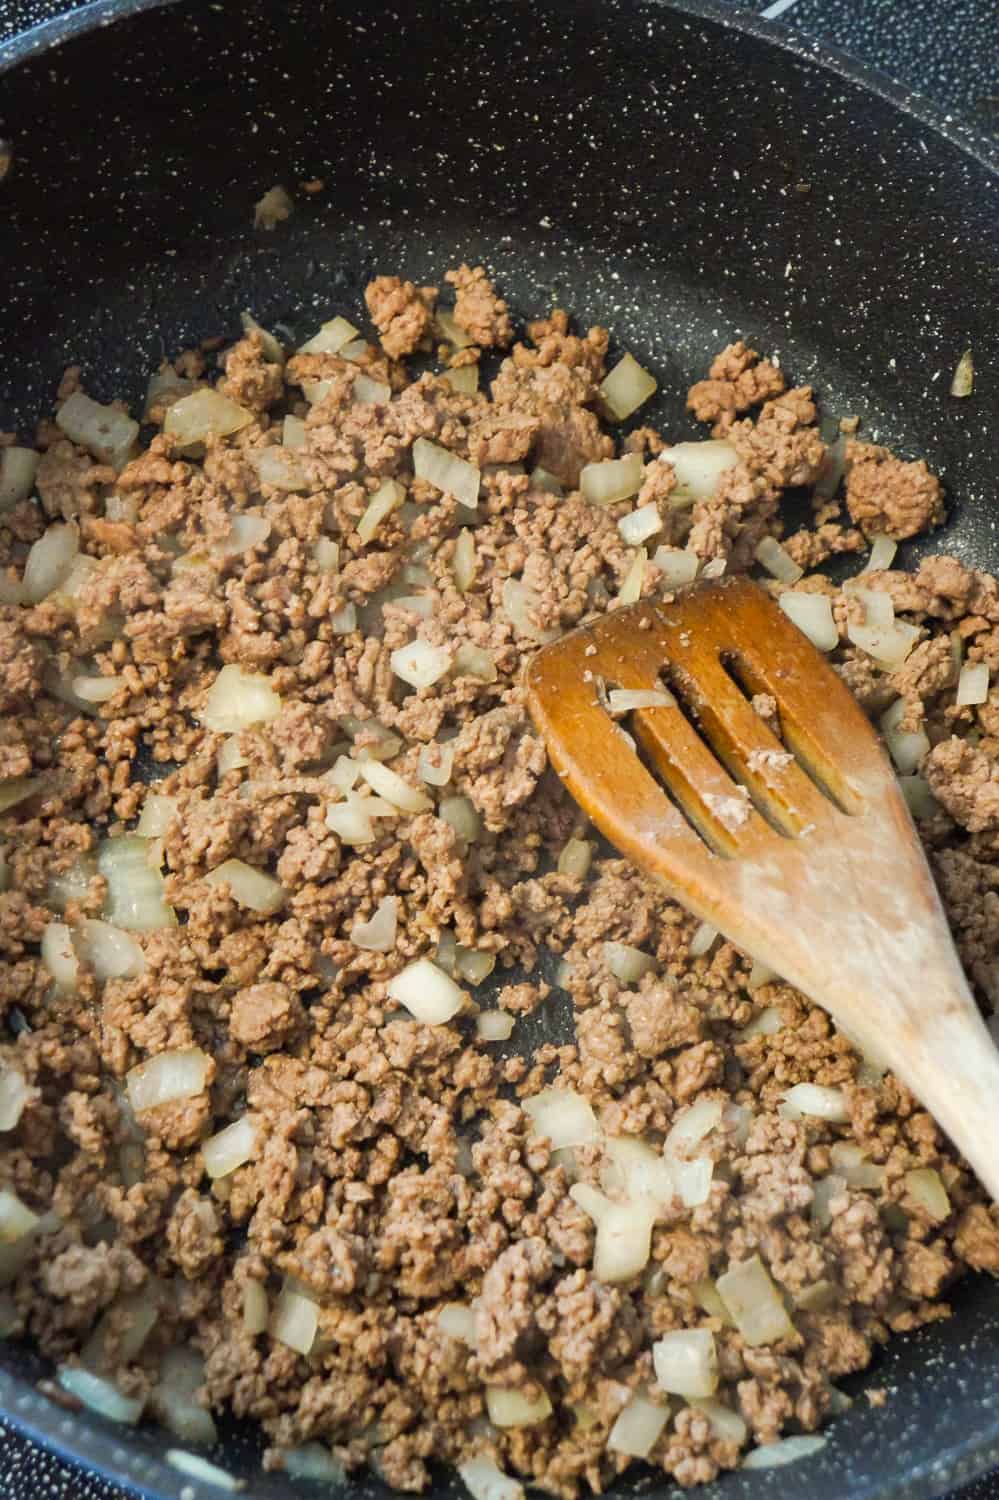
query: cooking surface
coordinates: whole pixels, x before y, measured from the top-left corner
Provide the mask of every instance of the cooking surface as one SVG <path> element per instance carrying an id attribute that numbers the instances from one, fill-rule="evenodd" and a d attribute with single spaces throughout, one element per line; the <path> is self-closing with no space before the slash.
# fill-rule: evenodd
<path id="1" fill-rule="evenodd" d="M 991 63 L 994 56 L 994 9 L 992 0 L 955 0 L 944 6 L 937 0 L 789 0 L 775 0 L 773 4 L 745 6 L 773 17 L 777 26 L 789 25 L 805 36 L 814 37 L 879 68 L 932 99 L 983 134 L 999 135 L 999 96 Z M 133 1494 L 93 1479 L 49 1456 L 0 1422 L 0 1497 L 5 1500 L 126 1500 Z M 55 16 L 80 9 L 86 0 L 0 0 L 0 47 L 12 37 Z M 962 1490 L 952 1500 L 999 1500 L 999 1473 Z"/>

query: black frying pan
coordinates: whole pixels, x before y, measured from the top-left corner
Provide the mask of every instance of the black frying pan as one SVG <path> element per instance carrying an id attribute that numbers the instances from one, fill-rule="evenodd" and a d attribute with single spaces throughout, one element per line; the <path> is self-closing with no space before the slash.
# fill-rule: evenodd
<path id="1" fill-rule="evenodd" d="M 661 397 L 650 420 L 692 434 L 682 394 L 720 345 L 744 333 L 821 391 L 827 412 L 862 414 L 867 433 L 930 461 L 950 489 L 949 529 L 914 550 L 945 547 L 995 570 L 999 563 L 994 474 L 997 390 L 995 165 L 984 148 L 943 127 L 931 109 L 818 49 L 775 44 L 764 26 L 696 0 L 674 9 L 650 0 L 399 0 L 397 11 L 362 0 L 188 0 L 161 10 L 156 0 L 102 0 L 0 52 L 0 131 L 14 142 L 14 166 L 0 193 L 0 425 L 29 433 L 67 362 L 82 363 L 92 395 L 138 398 L 161 357 L 211 333 L 236 334 L 240 308 L 311 333 L 321 314 L 360 312 L 364 282 L 381 270 L 433 282 L 460 259 L 489 262 L 517 312 L 538 314 L 557 300 L 583 321 L 602 321 L 659 376 Z M 891 1394 L 878 1410 L 859 1399 L 818 1456 L 779 1472 L 726 1477 L 703 1500 L 784 1495 L 819 1500 L 935 1496 L 999 1459 L 999 1287 L 977 1278 L 956 1290 L 953 1320 L 891 1345 L 871 1378 Z M 64 1413 L 32 1392 L 43 1367 L 28 1350 L 0 1352 L 0 1413 L 56 1448 L 151 1495 L 177 1497 L 189 1481 L 162 1462 L 168 1439 L 152 1427 L 135 1433 Z M 271 235 L 252 230 L 252 204 L 270 186 L 315 177 L 328 186 Z M 259 1475 L 254 1434 L 231 1432 L 218 1461 L 250 1478 L 248 1495 L 264 1500 L 301 1492 L 286 1479 Z M 980 372 L 972 400 L 948 399 L 950 371 L 968 344 Z M 353 1487 L 360 1496 L 386 1493 L 372 1480 Z"/>

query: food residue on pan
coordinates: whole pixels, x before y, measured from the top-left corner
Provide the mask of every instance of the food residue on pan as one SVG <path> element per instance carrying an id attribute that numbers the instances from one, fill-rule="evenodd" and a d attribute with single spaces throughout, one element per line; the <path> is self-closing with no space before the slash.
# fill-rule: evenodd
<path id="1" fill-rule="evenodd" d="M 375 342 L 342 310 L 293 354 L 254 320 L 216 362 L 194 350 L 152 376 L 143 421 L 89 399 L 80 371 L 63 381 L 55 418 L 0 448 L 0 929 L 5 1037 L 0 1056 L 0 1333 L 30 1338 L 56 1365 L 60 1391 L 116 1421 L 165 1423 L 188 1473 L 226 1406 L 263 1424 L 269 1466 L 331 1480 L 369 1464 L 391 1487 L 425 1488 L 432 1458 L 457 1467 L 475 1500 L 514 1500 L 527 1482 L 569 1498 L 643 1460 L 685 1485 L 806 1455 L 846 1400 L 837 1385 L 890 1336 L 946 1315 L 948 1287 L 969 1267 L 999 1270 L 999 1226 L 983 1192 L 908 1092 L 780 977 L 750 961 L 596 842 L 525 715 L 520 672 L 537 645 L 593 615 L 705 576 L 752 569 L 838 670 L 882 730 L 934 868 L 967 971 L 987 1009 L 999 994 L 994 912 L 999 826 L 999 583 L 946 555 L 895 568 L 895 544 L 943 519 L 942 488 L 930 469 L 845 433 L 826 446 L 812 395 L 740 341 L 722 351 L 688 401 L 712 436 L 697 444 L 645 425 L 612 437 L 598 417 L 631 418 L 656 381 L 599 327 L 577 336 L 557 310 L 515 344 L 510 312 L 481 268 L 460 267 L 438 288 L 380 275 L 367 290 Z M 572 1012 L 571 1040 L 503 1054 L 545 1004 Z M 814 524 L 787 535 L 779 503 L 788 488 L 811 487 Z M 842 584 L 818 570 L 835 557 L 856 562 Z M 479 355 L 506 351 L 486 393 Z M 779 734 L 772 699 L 752 702 Z"/>

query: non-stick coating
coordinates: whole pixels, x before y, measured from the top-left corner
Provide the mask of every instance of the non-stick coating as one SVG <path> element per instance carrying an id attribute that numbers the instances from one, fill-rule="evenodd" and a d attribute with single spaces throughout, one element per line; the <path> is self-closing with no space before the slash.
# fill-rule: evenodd
<path id="1" fill-rule="evenodd" d="M 14 168 L 1 192 L 0 423 L 29 435 L 67 363 L 80 363 L 89 392 L 137 400 L 159 359 L 208 334 L 235 334 L 240 308 L 305 335 L 331 313 L 360 314 L 364 282 L 383 270 L 434 283 L 459 260 L 487 261 L 519 316 L 565 305 L 583 322 L 602 321 L 659 376 L 661 395 L 651 416 L 675 434 L 694 434 L 681 395 L 717 347 L 742 334 L 777 354 L 792 379 L 816 384 L 828 412 L 861 414 L 867 434 L 929 459 L 947 482 L 954 521 L 927 544 L 997 567 L 993 472 L 997 406 L 995 178 L 983 153 L 934 128 L 932 112 L 834 62 L 767 42 L 764 29 L 689 2 L 683 12 L 644 0 L 406 0 L 394 11 L 363 0 L 237 0 L 158 7 L 111 0 L 73 17 L 58 51 L 43 49 L 58 27 L 5 55 L 19 65 L 0 80 L 0 130 L 15 143 Z M 826 1450 L 779 1475 L 784 1494 L 819 1499 L 936 1495 L 999 1457 L 999 1288 L 979 1278 L 958 1289 L 953 1320 L 890 1347 L 870 1378 L 890 1394 L 875 1410 L 863 1398 L 834 1424 Z M 8 1349 L 0 1360 L 0 1408 L 49 1443 L 158 1496 L 210 1493 L 162 1463 L 166 1440 L 151 1427 L 136 1434 L 61 1412 L 30 1389 L 42 1369 L 30 1353 Z M 299 199 L 294 219 L 269 234 L 253 230 L 252 205 L 268 187 L 319 177 L 326 191 Z M 250 1477 L 249 1494 L 262 1499 L 299 1493 L 289 1480 L 257 1474 L 257 1440 L 243 1431 L 213 1457 Z M 707 1489 L 704 1499 L 762 1497 L 774 1487 L 770 1475 L 746 1473 Z M 951 369 L 970 344 L 980 373 L 971 401 L 948 397 Z M 142 12 L 88 34 L 80 28 L 133 10 Z M 648 1475 L 617 1492 L 663 1491 Z M 554 1011 L 535 1024 L 549 1032 L 566 1023 Z"/>

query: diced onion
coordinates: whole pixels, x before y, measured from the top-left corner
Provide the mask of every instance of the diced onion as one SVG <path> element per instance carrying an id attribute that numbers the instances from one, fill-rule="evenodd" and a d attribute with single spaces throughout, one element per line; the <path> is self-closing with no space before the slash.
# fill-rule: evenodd
<path id="1" fill-rule="evenodd" d="M 600 1130 L 592 1108 L 586 1099 L 574 1091 L 552 1087 L 521 1101 L 521 1107 L 531 1120 L 534 1134 L 548 1138 L 554 1149 L 597 1143 L 600 1138 Z"/>
<path id="2" fill-rule="evenodd" d="M 488 683 L 496 682 L 498 675 L 495 659 L 492 653 L 469 642 L 462 642 L 455 651 L 452 670 L 454 676 L 467 675 Z"/>
<path id="3" fill-rule="evenodd" d="M 846 629 L 849 640 L 871 657 L 886 670 L 891 670 L 901 665 L 909 655 L 920 635 L 920 627 L 896 620 L 890 626 L 884 627 L 848 622 Z"/>
<path id="4" fill-rule="evenodd" d="M 25 563 L 22 581 L 24 596 L 28 603 L 38 603 L 57 590 L 67 577 L 79 550 L 79 532 L 75 522 L 51 524 L 29 550 Z"/>
<path id="5" fill-rule="evenodd" d="M 481 1040 L 489 1042 L 508 1040 L 513 1031 L 515 1023 L 514 1017 L 510 1013 L 500 1010 L 492 1010 L 480 1013 L 476 1020 L 476 1031 Z"/>
<path id="6" fill-rule="evenodd" d="M 373 842 L 375 835 L 370 813 L 364 806 L 365 799 L 350 793 L 346 801 L 328 807 L 325 816 L 326 827 L 337 834 L 343 844 L 353 847 Z"/>
<path id="7" fill-rule="evenodd" d="M 163 877 L 150 861 L 150 841 L 134 834 L 104 840 L 98 849 L 97 862 L 98 871 L 107 882 L 107 895 L 103 915 L 113 926 L 129 931 L 152 931 L 175 925 L 176 919 L 173 909 L 165 902 Z"/>
<path id="8" fill-rule="evenodd" d="M 135 832 L 144 839 L 160 838 L 166 833 L 171 823 L 177 815 L 179 803 L 176 797 L 150 792 L 146 795 Z"/>
<path id="9" fill-rule="evenodd" d="M 448 1336 L 474 1349 L 477 1344 L 477 1322 L 474 1307 L 458 1303 L 447 1303 L 440 1308 L 437 1315 L 438 1327 Z"/>
<path id="10" fill-rule="evenodd" d="M 332 379 L 324 379 L 310 380 L 306 379 L 302 381 L 303 394 L 310 405 L 316 405 L 323 401 L 333 388 L 334 383 Z"/>
<path id="11" fill-rule="evenodd" d="M 293 1476 L 342 1486 L 346 1478 L 346 1472 L 342 1463 L 326 1448 L 318 1442 L 310 1442 L 295 1448 L 285 1449 L 282 1458 L 284 1471 Z"/>
<path id="12" fill-rule="evenodd" d="M 479 814 L 471 800 L 464 796 L 452 796 L 441 799 L 438 809 L 438 815 L 453 828 L 460 838 L 467 843 L 477 842 L 481 832 L 481 822 Z"/>
<path id="13" fill-rule="evenodd" d="M 139 1421 L 144 1405 L 144 1400 L 124 1396 L 112 1382 L 80 1367 L 61 1366 L 56 1373 L 59 1384 L 86 1407 L 106 1419 L 119 1423 L 133 1425 Z"/>
<path id="14" fill-rule="evenodd" d="M 785 1091 L 778 1111 L 785 1119 L 796 1120 L 805 1117 L 813 1117 L 836 1123 L 846 1123 L 850 1119 L 846 1096 L 841 1089 L 807 1083 L 800 1083 Z"/>
<path id="15" fill-rule="evenodd" d="M 252 1336 L 256 1336 L 265 1331 L 269 1320 L 269 1303 L 265 1288 L 258 1280 L 247 1280 L 243 1287 L 243 1326 L 245 1331 Z"/>
<path id="16" fill-rule="evenodd" d="M 939 1173 L 934 1168 L 916 1168 L 905 1173 L 904 1181 L 907 1191 L 925 1210 L 936 1221 L 941 1222 L 950 1216 L 951 1205 L 948 1193 Z"/>
<path id="17" fill-rule="evenodd" d="M 90 853 L 78 857 L 67 870 L 50 878 L 46 895 L 46 903 L 56 911 L 63 912 L 71 902 L 80 902 L 86 897 L 90 883 L 96 874 L 96 860 Z"/>
<path id="18" fill-rule="evenodd" d="M 414 441 L 412 453 L 415 475 L 444 493 L 451 494 L 459 503 L 472 510 L 477 509 L 481 476 L 479 468 L 427 439 L 422 437 Z"/>
<path id="19" fill-rule="evenodd" d="M 543 644 L 557 637 L 559 630 L 542 627 L 532 616 L 538 613 L 542 603 L 541 596 L 522 580 L 507 578 L 502 585 L 501 598 L 503 610 L 517 631 L 531 639 Z"/>
<path id="20" fill-rule="evenodd" d="M 419 689 L 430 687 L 448 673 L 452 664 L 451 654 L 445 647 L 436 647 L 425 641 L 417 639 L 391 653 L 390 664 L 395 675 L 414 688 Z"/>
<path id="21" fill-rule="evenodd" d="M 373 493 L 364 512 L 357 525 L 357 534 L 364 544 L 371 542 L 383 520 L 402 504 L 405 498 L 405 491 L 399 483 L 391 479 L 383 482 Z"/>
<path id="22" fill-rule="evenodd" d="M 659 461 L 669 464 L 673 469 L 676 479 L 676 486 L 670 496 L 670 504 L 677 509 L 711 497 L 715 493 L 721 474 L 738 463 L 738 454 L 731 444 L 723 440 L 706 440 L 699 442 L 684 442 L 664 449 L 659 456 Z"/>
<path id="23" fill-rule="evenodd" d="M 713 1280 L 706 1278 L 692 1284 L 691 1291 L 695 1301 L 710 1317 L 716 1318 L 727 1326 L 732 1326 L 732 1322 L 725 1305 L 718 1293 Z"/>
<path id="24" fill-rule="evenodd" d="M 608 506 L 629 498 L 638 492 L 642 485 L 643 465 L 639 454 L 630 454 L 623 458 L 602 460 L 588 464 L 581 471 L 579 487 L 584 499 L 589 503 L 600 506 Z"/>
<path id="25" fill-rule="evenodd" d="M 282 907 L 287 897 L 286 889 L 274 878 L 238 859 L 229 859 L 204 876 L 205 883 L 213 887 L 228 885 L 232 899 L 242 907 L 263 915 L 271 915 Z"/>
<path id="26" fill-rule="evenodd" d="M 10 510 L 30 495 L 41 456 L 35 450 L 14 446 L 0 449 L 0 513 Z"/>
<path id="27" fill-rule="evenodd" d="M 146 965 L 142 948 L 128 933 L 105 921 L 87 918 L 81 921 L 74 930 L 74 945 L 80 959 L 87 963 L 99 980 L 137 977 L 145 971 Z"/>
<path id="28" fill-rule="evenodd" d="M 34 1091 L 29 1088 L 22 1073 L 14 1068 L 0 1064 L 0 1132 L 12 1131 L 17 1125 L 26 1105 Z"/>
<path id="29" fill-rule="evenodd" d="M 450 387 L 454 392 L 462 394 L 473 395 L 478 392 L 479 372 L 478 364 L 470 364 L 452 369 L 447 369 L 441 373 L 440 379 Z"/>
<path id="30" fill-rule="evenodd" d="M 912 816 L 917 819 L 930 817 L 938 811 L 940 806 L 930 789 L 929 784 L 924 777 L 917 775 L 899 775 L 898 784 Z"/>
<path id="31" fill-rule="evenodd" d="M 318 567 L 321 572 L 335 572 L 339 563 L 339 544 L 326 537 L 319 537 L 313 545 L 312 555 Z"/>
<path id="32" fill-rule="evenodd" d="M 249 311 L 243 311 L 240 315 L 241 325 L 245 334 L 257 333 L 260 338 L 261 351 L 268 362 L 283 366 L 285 362 L 285 351 L 281 344 L 274 335 L 264 328 L 260 324 Z"/>
<path id="33" fill-rule="evenodd" d="M 40 1222 L 39 1216 L 29 1209 L 10 1188 L 0 1188 L 0 1245 L 15 1244 L 29 1235 L 37 1228 Z"/>
<path id="34" fill-rule="evenodd" d="M 358 337 L 358 330 L 346 319 L 338 316 L 323 324 L 315 335 L 299 347 L 297 352 L 301 354 L 317 354 L 321 353 L 336 354 L 347 344 Z"/>
<path id="35" fill-rule="evenodd" d="M 679 588 L 693 581 L 697 574 L 700 560 L 696 553 L 687 550 L 661 546 L 655 552 L 652 559 L 653 564 L 661 571 L 663 585 L 669 589 Z"/>
<path id="36" fill-rule="evenodd" d="M 495 967 L 496 959 L 494 954 L 473 948 L 459 946 L 456 951 L 457 955 L 457 972 L 460 978 L 475 986 L 483 982 L 492 972 Z"/>
<path id="37" fill-rule="evenodd" d="M 564 488 L 558 477 L 538 464 L 532 471 L 529 477 L 531 488 L 558 496 L 563 496 Z"/>
<path id="38" fill-rule="evenodd" d="M 281 699 L 271 687 L 267 676 L 247 672 L 238 665 L 230 664 L 221 668 L 209 690 L 204 706 L 199 717 L 206 728 L 214 732 L 224 734 L 236 733 L 246 728 L 273 720 L 281 710 Z"/>
<path id="39" fill-rule="evenodd" d="M 433 743 L 421 747 L 418 758 L 418 775 L 427 784 L 440 787 L 448 784 L 452 773 L 455 750 L 453 742 L 443 744 Z"/>
<path id="40" fill-rule="evenodd" d="M 623 984 L 633 984 L 656 967 L 656 959 L 634 946 L 618 942 L 606 941 L 603 945 L 604 960 L 609 970 Z"/>
<path id="41" fill-rule="evenodd" d="M 91 676 L 82 675 L 71 678 L 71 691 L 85 702 L 96 704 L 107 702 L 117 693 L 122 683 L 122 678 L 114 676 Z"/>
<path id="42" fill-rule="evenodd" d="M 659 1204 L 647 1198 L 639 1198 L 626 1202 L 613 1202 L 587 1183 L 576 1183 L 570 1189 L 570 1196 L 593 1220 L 596 1226 L 593 1271 L 598 1280 L 611 1284 L 627 1281 L 644 1271 L 650 1256 L 652 1227 L 659 1211 Z"/>
<path id="43" fill-rule="evenodd" d="M 803 570 L 789 555 L 775 538 L 768 536 L 762 539 L 756 548 L 754 555 L 757 561 L 773 576 L 783 583 L 792 584 L 798 581 L 803 575 Z"/>
<path id="44" fill-rule="evenodd" d="M 746 1469 L 764 1469 L 786 1465 L 819 1451 L 827 1444 L 827 1438 L 819 1435 L 797 1435 L 753 1449 L 743 1457 L 742 1467 Z"/>
<path id="45" fill-rule="evenodd" d="M 863 588 L 851 582 L 851 586 L 844 588 L 850 597 L 861 603 L 864 609 L 864 625 L 879 629 L 889 629 L 893 626 L 895 618 L 893 601 L 890 595 L 883 591 Z"/>
<path id="46" fill-rule="evenodd" d="M 294 449 L 287 446 L 269 446 L 262 448 L 249 450 L 247 457 L 254 465 L 261 483 L 285 493 L 295 493 L 310 489 L 310 480 L 306 471 L 294 456 Z M 300 443 L 297 447 L 305 446 Z"/>
<path id="47" fill-rule="evenodd" d="M 706 921 L 700 923 L 694 933 L 688 948 L 689 957 L 696 958 L 706 955 L 714 944 L 719 935 L 718 929 Z"/>
<path id="48" fill-rule="evenodd" d="M 704 563 L 701 573 L 702 579 L 716 579 L 725 575 L 727 566 L 727 561 L 725 557 L 715 557 Z"/>
<path id="49" fill-rule="evenodd" d="M 748 1426 L 742 1417 L 730 1407 L 717 1399 L 707 1398 L 693 1398 L 690 1404 L 708 1419 L 715 1437 L 719 1441 L 736 1443 L 741 1446 L 748 1434 Z"/>
<path id="50" fill-rule="evenodd" d="M 344 635 L 352 633 L 357 628 L 357 613 L 355 604 L 349 601 L 338 610 L 331 613 L 330 618 L 331 628 L 335 634 Z"/>
<path id="51" fill-rule="evenodd" d="M 776 1007 L 770 1006 L 759 1012 L 738 1034 L 740 1041 L 747 1041 L 758 1035 L 767 1036 L 777 1034 L 783 1027 L 783 1020 L 780 1010 Z"/>
<path id="52" fill-rule="evenodd" d="M 524 1500 L 524 1489 L 520 1482 L 501 1471 L 492 1459 L 479 1456 L 458 1465 L 458 1472 L 473 1500 Z"/>
<path id="53" fill-rule="evenodd" d="M 702 1398 L 713 1396 L 718 1387 L 718 1361 L 714 1335 L 711 1331 L 702 1329 L 689 1330 L 685 1329 L 666 1333 L 652 1345 L 653 1361 L 657 1382 L 664 1391 L 685 1397 Z"/>
<path id="54" fill-rule="evenodd" d="M 434 319 L 436 329 L 440 336 L 456 349 L 462 349 L 470 346 L 475 342 L 466 330 L 459 326 L 455 320 L 453 309 L 438 307 L 435 312 Z"/>
<path id="55" fill-rule="evenodd" d="M 608 1435 L 607 1446 L 610 1450 L 638 1458 L 646 1458 L 661 1435 L 670 1415 L 669 1405 L 657 1405 L 640 1395 L 634 1394 L 620 1412 Z"/>
<path id="56" fill-rule="evenodd" d="M 747 983 L 747 989 L 752 993 L 779 978 L 776 970 L 758 960 L 753 961 Z"/>
<path id="57" fill-rule="evenodd" d="M 124 467 L 134 453 L 139 432 L 139 424 L 123 412 L 114 407 L 100 405 L 81 391 L 76 391 L 62 404 L 56 415 L 56 423 L 71 441 L 85 447 L 100 463 L 109 465 L 118 470 Z"/>
<path id="58" fill-rule="evenodd" d="M 121 1365 L 132 1361 L 139 1354 L 160 1317 L 160 1299 L 155 1283 L 147 1283 L 146 1287 L 137 1292 L 120 1296 L 102 1316 L 81 1350 L 81 1363 L 92 1369 L 106 1368 L 113 1362 L 109 1357 L 109 1343 L 114 1342 L 114 1365 Z"/>
<path id="59" fill-rule="evenodd" d="M 615 602 L 619 606 L 625 606 L 636 603 L 640 598 L 644 582 L 645 570 L 647 559 L 647 550 L 643 547 L 639 547 L 636 551 L 634 558 L 625 576 Z"/>
<path id="60" fill-rule="evenodd" d="M 428 1024 L 441 1024 L 447 1022 L 462 1008 L 466 998 L 465 993 L 442 969 L 425 957 L 408 965 L 389 982 L 387 989 L 389 997 L 405 1007 L 416 1019 Z"/>
<path id="61" fill-rule="evenodd" d="M 626 353 L 602 381 L 599 390 L 608 415 L 613 420 L 623 421 L 656 392 L 657 382 L 634 358 L 630 353 Z"/>
<path id="62" fill-rule="evenodd" d="M 886 745 L 898 771 L 903 774 L 909 774 L 915 771 L 931 748 L 929 739 L 924 730 L 905 731 L 898 727 L 906 712 L 907 705 L 905 699 L 899 698 L 880 716 L 880 726 Z"/>
<path id="63" fill-rule="evenodd" d="M 220 778 L 226 775 L 233 770 L 249 765 L 249 759 L 240 751 L 240 734 L 233 734 L 224 740 L 216 759 L 217 772 Z"/>
<path id="64" fill-rule="evenodd" d="M 627 515 L 618 522 L 618 529 L 627 546 L 637 546 L 644 542 L 662 529 L 662 519 L 658 507 L 653 501 Z"/>
<path id="65" fill-rule="evenodd" d="M 166 1451 L 165 1458 L 172 1467 L 194 1479 L 219 1489 L 232 1493 L 238 1492 L 245 1488 L 245 1481 L 234 1476 L 217 1465 L 197 1455 L 181 1449 L 171 1448 Z M 264 224 L 260 227 L 273 227 L 273 225 Z M 287 216 L 278 214 L 278 219 Z"/>
<path id="66" fill-rule="evenodd" d="M 627 713 L 635 710 L 659 707 L 676 707 L 676 700 L 672 695 L 664 690 L 635 690 L 611 689 L 607 696 L 608 708 L 612 715 Z"/>
<path id="67" fill-rule="evenodd" d="M 559 855 L 557 866 L 558 873 L 574 879 L 585 879 L 592 863 L 593 847 L 588 840 L 573 838 L 567 841 Z"/>
<path id="68" fill-rule="evenodd" d="M 161 1052 L 133 1068 L 126 1074 L 125 1082 L 128 1101 L 134 1112 L 138 1113 L 167 1104 L 199 1096 L 205 1090 L 211 1066 L 210 1058 L 200 1048 L 185 1048 Z"/>
<path id="69" fill-rule="evenodd" d="M 714 1164 L 709 1158 L 699 1158 L 689 1161 L 675 1161 L 671 1168 L 680 1200 L 688 1207 L 697 1207 L 709 1200 L 713 1178 Z"/>
<path id="70" fill-rule="evenodd" d="M 833 614 L 831 601 L 827 595 L 793 592 L 783 592 L 778 599 L 780 608 L 820 651 L 831 651 L 838 645 L 839 635 Z"/>
<path id="71" fill-rule="evenodd" d="M 604 1142 L 604 1149 L 610 1165 L 600 1178 L 607 1190 L 621 1192 L 631 1202 L 646 1198 L 658 1206 L 665 1206 L 672 1201 L 676 1193 L 676 1183 L 670 1163 L 666 1162 L 661 1153 L 644 1140 L 634 1137 L 607 1137 Z"/>
<path id="72" fill-rule="evenodd" d="M 380 405 L 385 404 L 391 399 L 391 387 L 386 383 L 375 380 L 360 371 L 355 377 L 352 388 L 352 394 L 354 403 Z"/>
<path id="73" fill-rule="evenodd" d="M 950 394 L 954 397 L 964 398 L 970 396 L 974 389 L 974 362 L 972 350 L 969 348 L 962 353 L 954 372 L 950 387 Z"/>
<path id="74" fill-rule="evenodd" d="M 163 430 L 185 446 L 203 442 L 210 437 L 224 437 L 239 431 L 254 421 L 254 413 L 212 388 L 202 388 L 184 397 L 169 408 L 165 414 Z"/>
<path id="75" fill-rule="evenodd" d="M 984 662 L 966 663 L 962 668 L 958 680 L 956 700 L 957 706 L 970 706 L 984 703 L 988 700 L 990 673 L 989 666 Z"/>
<path id="76" fill-rule="evenodd" d="M 854 1142 L 836 1141 L 830 1149 L 830 1161 L 835 1172 L 843 1177 L 849 1186 L 860 1189 L 878 1189 L 883 1185 L 884 1175 L 884 1168 L 869 1161 L 863 1149 Z"/>
<path id="77" fill-rule="evenodd" d="M 287 451 L 301 450 L 307 448 L 307 427 L 305 421 L 301 418 L 289 415 L 284 417 L 282 427 L 282 448 Z"/>
<path id="78" fill-rule="evenodd" d="M 496 1426 L 502 1428 L 520 1428 L 537 1425 L 547 1419 L 552 1413 L 552 1404 L 546 1393 L 542 1391 L 537 1397 L 529 1398 L 522 1392 L 514 1388 L 486 1387 L 485 1396 L 487 1413 L 490 1421 Z"/>
<path id="79" fill-rule="evenodd" d="M 394 895 L 382 898 L 371 918 L 365 922 L 355 922 L 351 930 L 351 941 L 362 950 L 385 953 L 389 952 L 395 947 L 397 932 L 397 899 Z"/>
<path id="80" fill-rule="evenodd" d="M 182 1441 L 209 1445 L 217 1441 L 217 1429 L 211 1414 L 197 1399 L 197 1391 L 205 1382 L 205 1362 L 201 1355 L 191 1348 L 177 1347 L 166 1351 L 160 1365 L 160 1378 L 151 1395 L 151 1406 L 158 1420 Z"/>
<path id="81" fill-rule="evenodd" d="M 475 578 L 477 567 L 477 558 L 473 533 L 467 527 L 459 532 L 455 545 L 452 563 L 452 568 L 456 589 L 463 594 L 467 592 Z"/>
<path id="82" fill-rule="evenodd" d="M 59 989 L 66 993 L 73 993 L 77 987 L 79 962 L 73 944 L 70 928 L 63 923 L 49 922 L 43 931 L 41 943 L 41 960 Z"/>
<path id="83" fill-rule="evenodd" d="M 409 785 L 403 778 L 379 761 L 371 759 L 358 762 L 360 775 L 376 794 L 403 811 L 415 814 L 432 808 L 433 803 L 425 793 Z"/>
<path id="84" fill-rule="evenodd" d="M 861 573 L 889 570 L 897 550 L 897 542 L 889 536 L 881 534 L 871 536 L 872 545 L 869 557 Z"/>
<path id="85" fill-rule="evenodd" d="M 279 1295 L 270 1321 L 269 1330 L 272 1337 L 304 1356 L 310 1354 L 318 1328 L 319 1308 L 314 1301 L 286 1286 Z"/>
<path id="86" fill-rule="evenodd" d="M 681 1160 L 691 1158 L 700 1142 L 722 1122 L 723 1104 L 720 1099 L 700 1099 L 677 1115 L 664 1143 L 664 1156 Z"/>
<path id="87" fill-rule="evenodd" d="M 816 1282 L 801 1289 L 794 1297 L 795 1307 L 803 1311 L 817 1313 L 829 1310 L 838 1298 L 837 1287 L 830 1281 L 823 1278 Z"/>
<path id="88" fill-rule="evenodd" d="M 835 1174 L 830 1174 L 814 1181 L 811 1217 L 820 1229 L 826 1229 L 832 1221 L 831 1202 L 843 1192 L 846 1186 L 845 1179 Z"/>
<path id="89" fill-rule="evenodd" d="M 716 1279 L 716 1288 L 745 1343 L 752 1347 L 774 1342 L 794 1334 L 794 1329 L 783 1301 L 768 1272 L 757 1254 L 747 1260 L 732 1264 L 725 1274 Z"/>
<path id="90" fill-rule="evenodd" d="M 258 1122 L 254 1116 L 246 1114 L 202 1143 L 202 1154 L 206 1172 L 213 1179 L 223 1179 L 253 1158 L 259 1138 Z"/>

